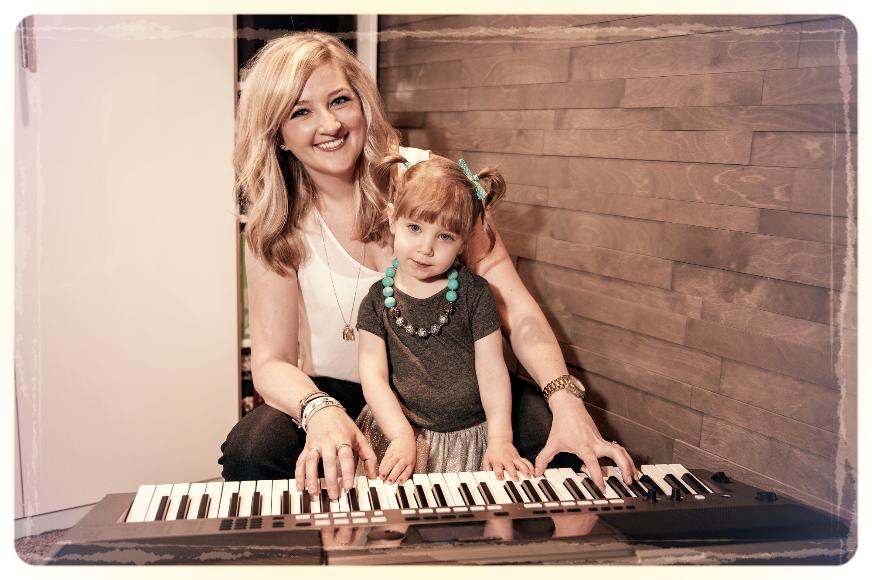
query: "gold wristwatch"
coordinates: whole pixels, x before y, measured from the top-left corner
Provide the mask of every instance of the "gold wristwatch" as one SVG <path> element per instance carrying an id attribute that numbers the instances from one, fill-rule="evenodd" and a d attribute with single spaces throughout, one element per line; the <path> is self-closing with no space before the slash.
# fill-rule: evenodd
<path id="1" fill-rule="evenodd" d="M 557 391 L 565 389 L 575 396 L 583 400 L 586 395 L 586 389 L 579 379 L 569 374 L 558 377 L 551 381 L 544 387 L 543 391 L 546 401 Z"/>

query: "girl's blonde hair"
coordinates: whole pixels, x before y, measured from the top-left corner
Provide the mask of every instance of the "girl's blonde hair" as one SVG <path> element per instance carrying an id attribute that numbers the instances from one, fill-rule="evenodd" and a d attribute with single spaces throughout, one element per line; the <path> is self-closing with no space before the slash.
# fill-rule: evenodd
<path id="1" fill-rule="evenodd" d="M 496 169 L 488 167 L 475 174 L 485 194 L 483 198 L 479 200 L 473 183 L 457 163 L 446 158 L 434 155 L 428 160 L 414 164 L 400 175 L 399 166 L 407 161 L 400 155 L 388 155 L 376 166 L 374 172 L 378 186 L 384 191 L 389 191 L 389 200 L 394 206 L 394 216 L 408 219 L 440 224 L 447 229 L 468 239 L 477 223 L 481 223 L 489 240 L 488 253 L 495 245 L 496 236 L 488 218 L 488 210 L 505 194 L 506 186 L 504 179 Z M 386 212 L 381 222 L 388 224 Z"/>
<path id="2" fill-rule="evenodd" d="M 308 256 L 298 228 L 311 207 L 314 186 L 302 165 L 295 157 L 279 150 L 281 126 L 290 114 L 312 72 L 322 64 L 333 64 L 339 67 L 360 101 L 366 124 L 365 143 L 354 174 L 356 192 L 356 237 L 364 242 L 385 240 L 388 236 L 387 227 L 380 218 L 385 204 L 383 192 L 376 186 L 372 173 L 374 165 L 388 152 L 399 150 L 399 135 L 387 120 L 377 88 L 367 72 L 353 53 L 335 37 L 319 32 L 301 32 L 275 39 L 262 48 L 246 67 L 244 86 L 238 104 L 234 158 L 237 195 L 247 214 L 246 236 L 251 251 L 271 269 L 281 274 L 297 269 Z"/>

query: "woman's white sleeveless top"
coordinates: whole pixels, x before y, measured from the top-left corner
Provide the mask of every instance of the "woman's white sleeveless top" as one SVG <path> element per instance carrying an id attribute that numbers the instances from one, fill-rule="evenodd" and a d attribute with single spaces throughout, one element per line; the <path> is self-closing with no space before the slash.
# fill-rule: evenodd
<path id="1" fill-rule="evenodd" d="M 357 359 L 357 335 L 356 324 L 359 305 L 371 285 L 383 277 L 383 273 L 364 267 L 346 251 L 323 221 L 319 213 L 314 208 L 303 221 L 301 229 L 308 256 L 297 272 L 301 301 L 299 321 L 299 366 L 308 376 L 326 376 L 355 382 L 359 382 Z M 409 162 L 416 163 L 429 157 L 429 151 L 401 147 L 400 152 Z M 342 335 L 346 320 L 355 331 L 355 341 L 343 340 Z"/>

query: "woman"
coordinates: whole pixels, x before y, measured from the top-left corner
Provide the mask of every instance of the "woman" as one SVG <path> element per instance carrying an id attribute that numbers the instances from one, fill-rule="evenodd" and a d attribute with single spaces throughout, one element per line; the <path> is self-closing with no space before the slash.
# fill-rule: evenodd
<path id="1" fill-rule="evenodd" d="M 358 380 L 354 315 L 367 288 L 380 277 L 392 259 L 386 220 L 380 219 L 387 201 L 372 179 L 372 167 L 388 153 L 400 151 L 411 163 L 427 158 L 430 152 L 400 147 L 398 135 L 385 118 L 377 88 L 354 55 L 334 37 L 318 33 L 298 33 L 272 41 L 250 62 L 238 107 L 235 161 L 239 190 L 248 209 L 246 254 L 253 379 L 265 402 L 237 423 L 222 446 L 223 477 L 228 480 L 273 479 L 292 475 L 313 494 L 318 491 L 317 469 L 320 461 L 330 498 L 337 498 L 339 477 L 346 489 L 352 488 L 357 454 L 364 462 L 367 476 L 376 477 L 374 452 L 353 422 L 365 403 Z M 490 283 L 503 328 L 518 359 L 549 397 L 547 407 L 540 393 L 518 384 L 513 401 L 516 442 L 521 453 L 534 461 L 539 475 L 559 451 L 578 455 L 597 486 L 605 489 L 597 457 L 613 458 L 628 483 L 637 472 L 627 451 L 617 443 L 604 441 L 578 395 L 580 384 L 568 375 L 557 341 L 542 313 L 520 279 L 500 239 L 489 253 L 487 236 L 481 230 L 472 236 L 464 255 L 467 266 Z M 297 426 L 306 422 L 305 433 Z"/>

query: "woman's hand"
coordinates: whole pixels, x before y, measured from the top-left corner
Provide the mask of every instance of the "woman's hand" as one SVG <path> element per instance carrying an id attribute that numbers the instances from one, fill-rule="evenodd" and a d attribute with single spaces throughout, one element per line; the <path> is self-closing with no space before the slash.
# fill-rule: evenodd
<path id="1" fill-rule="evenodd" d="M 504 471 L 508 473 L 512 480 L 517 480 L 518 471 L 527 476 L 531 476 L 533 472 L 533 465 L 527 460 L 520 455 L 514 445 L 509 441 L 496 441 L 490 440 L 483 458 L 482 465 L 484 469 L 494 471 L 498 480 L 503 480 Z"/>
<path id="2" fill-rule="evenodd" d="M 548 464 L 558 452 L 569 452 L 575 454 L 583 461 L 586 471 L 600 491 L 606 491 L 601 468 L 598 461 L 598 457 L 610 457 L 620 470 L 625 483 L 629 485 L 634 480 L 642 476 L 637 470 L 630 456 L 624 448 L 616 443 L 609 443 L 603 439 L 586 409 L 582 400 L 567 392 L 557 392 L 552 395 L 549 402 L 553 415 L 553 419 L 548 439 L 543 449 L 535 460 L 535 476 L 541 476 Z"/>
<path id="3" fill-rule="evenodd" d="M 330 498 L 336 500 L 339 496 L 339 479 L 346 491 L 354 487 L 355 454 L 363 461 L 367 477 L 376 478 L 376 456 L 366 438 L 344 411 L 338 407 L 329 407 L 319 411 L 309 419 L 305 446 L 296 463 L 295 476 L 298 491 L 302 491 L 304 487 L 312 494 L 320 493 L 318 474 L 318 462 L 323 461 L 325 484 Z"/>
<path id="4" fill-rule="evenodd" d="M 388 483 L 404 483 L 413 472 L 416 464 L 417 447 L 414 435 L 405 435 L 392 439 L 386 451 L 383 459 L 379 467 L 379 477 Z"/>

